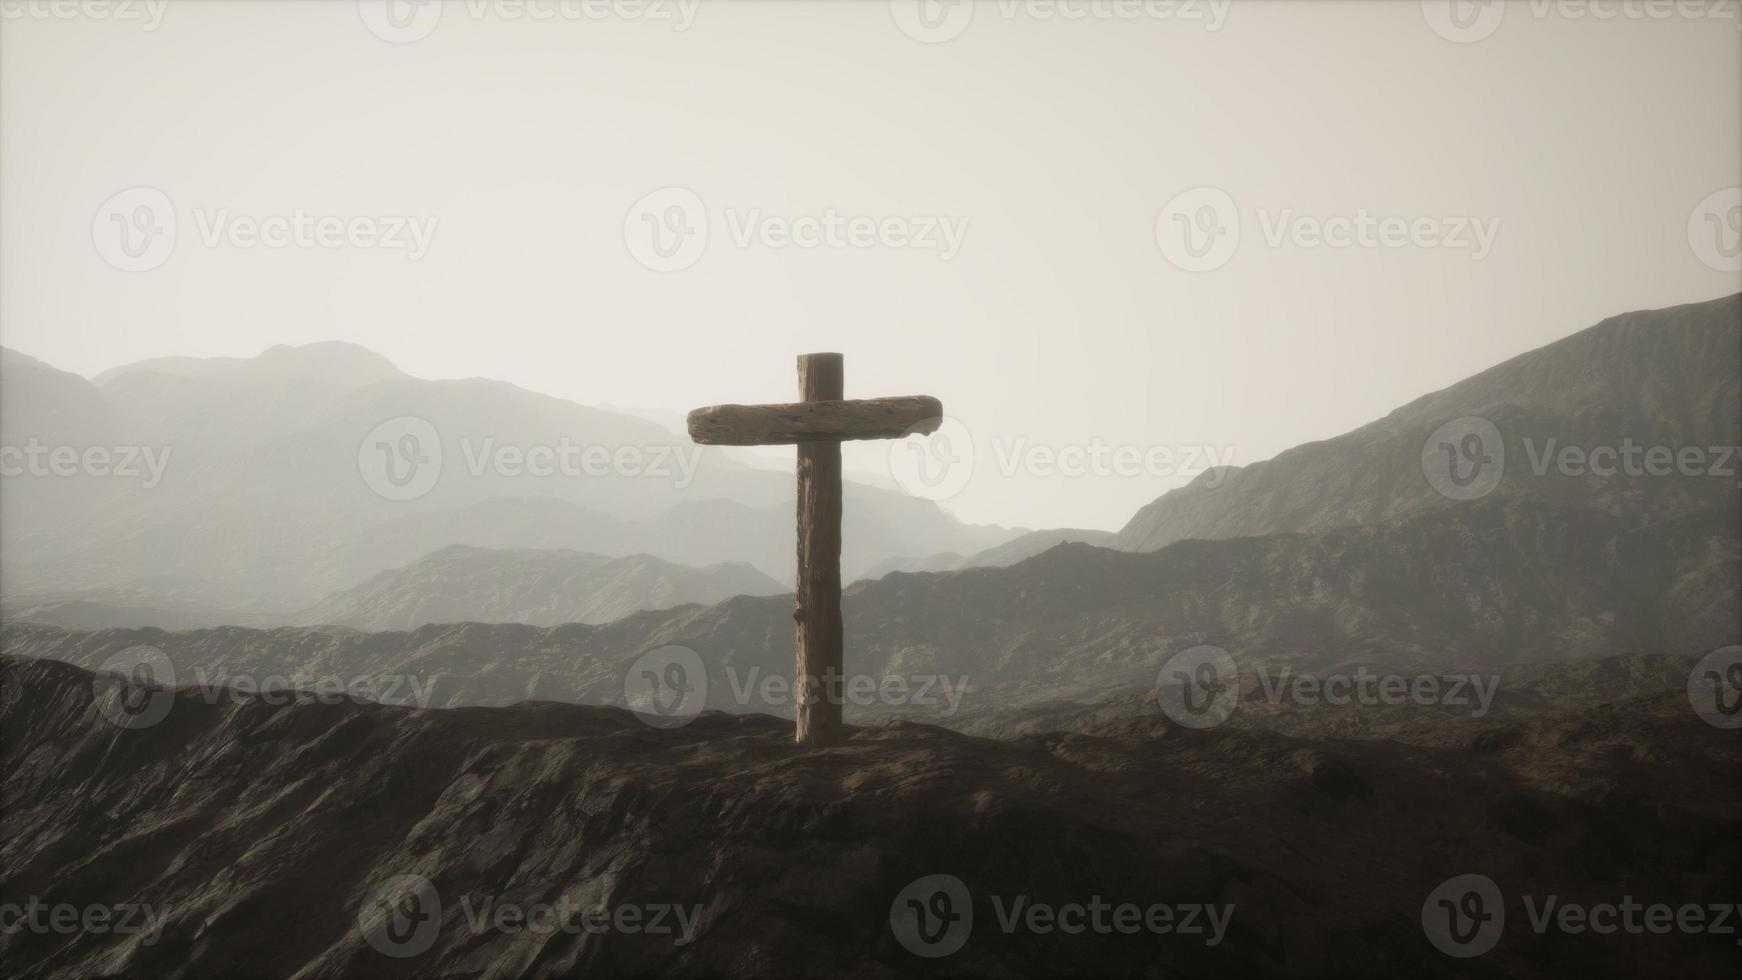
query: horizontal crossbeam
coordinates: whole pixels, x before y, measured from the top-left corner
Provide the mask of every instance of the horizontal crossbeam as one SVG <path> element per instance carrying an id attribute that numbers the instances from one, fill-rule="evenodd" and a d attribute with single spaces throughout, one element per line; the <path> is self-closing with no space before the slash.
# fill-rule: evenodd
<path id="1" fill-rule="evenodd" d="M 695 409 L 687 417 L 688 433 L 696 443 L 739 446 L 795 444 L 804 442 L 885 439 L 936 432 L 943 412 L 940 400 L 929 396 L 902 396 L 859 400 L 826 400 L 781 404 L 751 405 L 726 404 Z"/>

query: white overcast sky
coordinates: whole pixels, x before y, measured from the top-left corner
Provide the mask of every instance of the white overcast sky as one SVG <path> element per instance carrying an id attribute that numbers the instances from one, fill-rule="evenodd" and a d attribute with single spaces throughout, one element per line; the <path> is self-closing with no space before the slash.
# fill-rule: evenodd
<path id="1" fill-rule="evenodd" d="M 688 25 L 556 4 L 450 4 L 421 39 L 393 44 L 371 31 L 375 8 L 351 2 L 170 2 L 157 22 L 17 0 L 0 6 L 0 343 L 81 374 L 161 354 L 251 356 L 272 345 L 336 339 L 362 344 L 424 378 L 487 376 L 570 399 L 679 413 L 699 404 L 793 398 L 795 352 L 845 351 L 848 395 L 934 393 L 977 439 L 976 479 L 947 505 L 966 520 L 1114 528 L 1179 478 L 1155 475 L 1068 478 L 1000 467 L 1015 446 L 1225 446 L 1241 464 L 1360 425 L 1413 398 L 1621 311 L 1706 299 L 1742 289 L 1742 275 L 1702 262 L 1688 228 L 1701 201 L 1742 181 L 1742 38 L 1733 2 L 1706 19 L 1654 19 L 1621 2 L 1594 5 L 1618 16 L 1572 18 L 1564 8 L 1513 4 L 1484 39 L 1462 44 L 1437 34 L 1432 3 L 1236 3 L 1213 30 L 1206 6 L 1166 18 L 1064 0 L 1076 20 L 1045 16 L 1051 4 L 990 3 L 916 22 L 903 4 L 702 2 Z M 293 214 L 318 216 L 407 215 L 438 222 L 426 256 L 379 248 L 251 248 L 203 242 L 200 222 Z M 737 246 L 732 221 L 824 215 L 967 221 L 960 249 Z M 1371 216 L 1499 222 L 1486 256 L 1465 247 L 1310 247 L 1265 236 L 1286 220 Z M 93 217 L 116 192 L 143 185 L 165 193 L 179 220 L 175 250 L 158 269 L 125 273 L 106 264 L 93 241 Z M 650 272 L 626 244 L 626 217 L 643 196 L 666 186 L 694 191 L 711 223 L 701 258 L 680 272 Z M 1227 193 L 1241 222 L 1238 250 L 1212 271 L 1182 270 L 1157 246 L 1157 218 L 1177 193 L 1206 185 Z M 877 470 L 883 449 L 856 446 L 849 466 Z M 901 28 L 918 22 L 955 37 L 923 44 Z"/>

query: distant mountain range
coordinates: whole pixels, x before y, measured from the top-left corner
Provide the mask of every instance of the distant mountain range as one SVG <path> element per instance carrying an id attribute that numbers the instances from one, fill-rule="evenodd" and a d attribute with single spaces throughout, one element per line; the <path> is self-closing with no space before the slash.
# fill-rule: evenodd
<path id="1" fill-rule="evenodd" d="M 1370 665 L 1415 672 L 1454 669 L 1504 670 L 1521 663 L 1646 653 L 1694 656 L 1737 641 L 1742 627 L 1742 514 L 1711 512 L 1637 530 L 1618 530 L 1605 514 L 1513 498 L 1479 502 L 1382 525 L 1220 542 L 1181 541 L 1154 553 L 1128 553 L 1070 543 L 1010 567 L 889 576 L 856 584 L 844 593 L 847 671 L 872 678 L 946 678 L 965 689 L 958 716 L 939 717 L 940 704 L 847 707 L 850 722 L 897 716 L 960 724 L 989 711 L 1061 703 L 1092 703 L 1150 689 L 1167 656 L 1200 643 L 1223 647 L 1244 667 L 1274 665 L 1321 671 Z M 738 597 L 713 605 L 642 612 L 601 626 L 443 625 L 387 634 L 327 628 L 73 631 L 13 624 L 0 631 L 0 651 L 94 667 L 121 650 L 144 643 L 164 650 L 182 678 L 298 670 L 314 676 L 422 678 L 437 706 L 492 705 L 530 699 L 623 705 L 632 663 L 647 650 L 674 644 L 695 650 L 708 672 L 707 705 L 724 710 L 789 714 L 790 704 L 762 696 L 759 678 L 790 677 L 795 648 L 790 596 Z"/>
<path id="2" fill-rule="evenodd" d="M 1491 493 L 1532 497 L 1590 507 L 1636 525 L 1736 503 L 1740 462 L 1728 455 L 1729 475 L 1634 476 L 1565 471 L 1551 459 L 1569 447 L 1584 453 L 1600 447 L 1655 446 L 1708 450 L 1742 445 L 1742 295 L 1662 310 L 1622 314 L 1409 403 L 1381 419 L 1343 435 L 1293 448 L 1265 461 L 1207 474 L 1143 507 L 1116 537 L 1116 548 L 1148 551 L 1188 538 L 1225 539 L 1288 532 L 1310 533 L 1407 517 L 1455 505 L 1424 477 L 1423 450 L 1435 430 L 1462 417 L 1490 420 L 1505 446 L 1499 481 Z"/>
<path id="3" fill-rule="evenodd" d="M 949 552 L 938 553 L 922 558 L 896 558 L 885 562 L 864 573 L 863 578 L 876 579 L 893 572 L 951 571 L 979 567 L 1005 567 L 1039 554 L 1059 544 L 1074 542 L 1110 546 L 1117 535 L 1112 532 L 1088 529 L 1052 529 L 1027 532 L 1004 543 L 967 556 Z"/>
<path id="4" fill-rule="evenodd" d="M 1416 402 L 1370 427 L 1233 472 L 1218 491 L 1197 485 L 1169 493 L 1137 516 L 1116 541 L 1128 551 L 1067 542 L 1023 559 L 1023 553 L 1081 532 L 1050 532 L 1002 542 L 1013 565 L 897 574 L 852 585 L 844 595 L 847 670 L 873 678 L 949 677 L 965 686 L 960 713 L 941 720 L 967 725 L 984 710 L 1103 703 L 1149 688 L 1167 656 L 1197 644 L 1220 645 L 1245 668 L 1274 663 L 1315 670 L 1375 665 L 1427 671 L 1638 654 L 1697 656 L 1742 639 L 1742 496 L 1735 473 L 1536 475 L 1531 460 L 1556 445 L 1698 447 L 1734 467 L 1742 361 L 1742 300 L 1619 317 Z M 726 710 L 788 712 L 747 687 L 758 677 L 790 676 L 794 645 L 791 598 L 739 596 L 714 604 L 639 612 L 601 626 L 445 625 L 373 634 L 333 628 L 73 631 L 13 624 L 0 633 L 4 652 L 97 666 L 112 653 L 138 643 L 162 647 L 182 672 L 298 670 L 347 676 L 416 676 L 429 681 L 437 705 L 498 704 L 531 698 L 622 705 L 631 666 L 642 653 L 671 643 L 694 649 L 709 672 L 708 704 Z M 1436 427 L 1472 411 L 1484 414 L 1505 437 L 1504 475 L 1492 493 L 1461 501 L 1440 491 L 1423 451 Z M 351 604 L 367 627 L 414 618 L 423 594 L 443 589 L 434 569 L 363 589 Z M 357 542 L 381 554 L 440 535 L 453 512 L 384 521 Z M 479 501 L 498 539 L 569 533 L 560 520 L 519 523 L 517 505 Z M 933 705 L 892 709 L 848 706 L 849 720 L 892 714 L 940 720 Z M 559 590 L 518 580 L 508 594 L 548 596 Z M 1310 528 L 1225 537 L 1267 524 L 1302 524 Z M 468 603 L 495 587 L 463 586 Z M 376 617 L 368 597 L 379 594 L 389 615 Z M 545 510 L 564 514 L 565 502 L 540 500 Z M 1203 533 L 1173 541 L 1189 525 Z"/>
<path id="5" fill-rule="evenodd" d="M 523 623 L 536 626 L 608 622 L 641 610 L 696 604 L 710 605 L 736 595 L 778 595 L 789 590 L 744 562 L 692 569 L 642 555 L 614 558 L 565 550 L 531 549 L 497 550 L 454 545 L 402 568 L 386 571 L 295 616 L 299 622 L 348 626 L 368 631 L 405 630 L 438 623 Z"/>
<path id="6" fill-rule="evenodd" d="M 311 607 L 285 614 L 248 613 L 117 590 L 99 590 L 63 595 L 0 597 L 0 616 L 9 621 L 90 630 L 138 627 L 185 630 L 230 626 L 276 627 L 336 625 L 371 631 L 412 629 L 431 624 L 471 622 L 553 626 L 568 623 L 604 623 L 638 611 L 692 604 L 712 604 L 737 595 L 777 595 L 791 590 L 743 562 L 693 568 L 638 554 L 616 558 L 561 549 L 487 549 L 455 544 L 401 567 L 382 572 L 353 588 L 337 592 Z"/>
<path id="7" fill-rule="evenodd" d="M 159 358 L 105 372 L 92 382 L 12 351 L 0 352 L 0 446 L 103 452 L 112 469 L 121 467 L 120 450 L 136 475 L 11 473 L 0 496 L 0 576 L 13 599 L 123 592 L 165 609 L 180 604 L 283 617 L 378 574 L 456 544 L 482 548 L 560 548 L 615 557 L 642 554 L 690 567 L 746 561 L 777 581 L 791 582 L 795 541 L 792 475 L 745 465 L 651 422 L 480 379 L 432 381 L 408 377 L 379 355 L 349 344 L 275 347 L 252 359 Z M 1020 531 L 963 525 L 931 502 L 889 489 L 849 484 L 842 567 L 850 578 L 883 562 L 942 549 L 971 553 L 1005 542 Z M 415 499 L 388 499 L 364 472 L 372 454 L 389 453 L 396 468 L 415 457 L 440 477 Z M 379 436 L 378 426 L 408 417 L 426 422 L 429 444 L 408 445 L 398 429 Z M 537 450 L 560 451 L 569 449 L 567 469 L 536 471 L 525 466 Z"/>

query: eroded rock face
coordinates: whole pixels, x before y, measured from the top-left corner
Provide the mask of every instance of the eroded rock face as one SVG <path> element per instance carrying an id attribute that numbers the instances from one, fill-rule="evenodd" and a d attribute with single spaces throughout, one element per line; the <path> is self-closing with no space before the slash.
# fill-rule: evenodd
<path id="1" fill-rule="evenodd" d="M 1732 976 L 1742 953 L 1733 936 L 1534 933 L 1525 896 L 1583 902 L 1738 902 L 1741 737 L 1705 724 L 1673 693 L 1519 722 L 1473 749 L 1467 730 L 1449 728 L 1443 743 L 1313 739 L 1248 728 L 1182 730 L 1158 721 L 997 741 L 909 723 L 856 729 L 844 747 L 802 754 L 790 744 L 790 725 L 765 716 L 707 713 L 681 729 L 654 729 L 623 710 L 544 703 L 437 711 L 308 699 L 286 704 L 178 693 L 156 725 L 121 728 L 104 715 L 152 694 L 62 663 L 1 658 L 0 663 L 0 901 L 11 907 L 149 909 L 148 930 L 21 928 L 0 933 L 7 974 L 27 976 L 938 976 L 1567 975 Z M 1485 874 L 1504 896 L 1505 935 L 1480 959 L 1447 958 L 1423 933 L 1423 904 L 1441 883 L 1461 874 Z"/>

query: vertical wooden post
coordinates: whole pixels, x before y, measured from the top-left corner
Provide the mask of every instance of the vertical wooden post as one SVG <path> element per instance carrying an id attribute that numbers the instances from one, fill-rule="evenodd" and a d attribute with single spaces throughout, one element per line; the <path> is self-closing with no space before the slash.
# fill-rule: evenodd
<path id="1" fill-rule="evenodd" d="M 843 624 L 840 606 L 841 584 L 840 564 L 842 511 L 841 453 L 839 440 L 798 442 L 797 447 L 797 569 L 795 617 L 797 628 L 797 649 L 794 680 L 797 744 L 808 747 L 825 747 L 843 741 Z M 801 401 L 838 400 L 844 399 L 844 357 L 837 352 L 800 355 L 797 362 Z"/>

